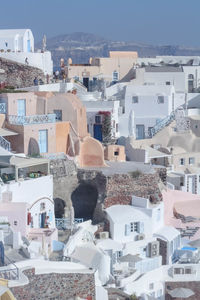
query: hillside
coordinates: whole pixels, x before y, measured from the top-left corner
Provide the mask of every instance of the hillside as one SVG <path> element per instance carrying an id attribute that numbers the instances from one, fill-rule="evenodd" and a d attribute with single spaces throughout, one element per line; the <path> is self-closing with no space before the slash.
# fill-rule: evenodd
<path id="1" fill-rule="evenodd" d="M 138 43 L 132 42 L 114 41 L 108 40 L 93 34 L 87 33 L 77 32 L 75 33 L 62 35 L 47 39 L 47 49 L 51 51 L 54 63 L 54 67 L 58 69 L 60 59 L 64 57 L 65 61 L 71 56 L 73 63 L 87 63 L 90 57 L 107 57 L 110 50 L 133 51 L 138 51 L 139 56 L 144 57 L 160 55 L 200 55 L 200 48 L 192 48 L 180 46 L 167 45 L 165 46 L 158 46 Z M 41 48 L 41 42 L 37 44 L 36 43 L 36 47 Z"/>

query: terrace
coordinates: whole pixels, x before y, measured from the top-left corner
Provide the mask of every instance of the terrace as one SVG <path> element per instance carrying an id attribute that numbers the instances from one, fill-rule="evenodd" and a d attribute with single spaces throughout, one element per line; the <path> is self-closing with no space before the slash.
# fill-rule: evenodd
<path id="1" fill-rule="evenodd" d="M 11 156 L 9 152 L 8 152 L 7 156 L 1 156 L 0 165 L 0 174 L 1 182 L 5 184 L 13 182 L 17 182 L 27 180 L 35 179 L 41 177 L 46 176 L 50 174 L 49 166 L 49 162 L 47 159 L 37 158 L 32 158 L 15 156 Z"/>

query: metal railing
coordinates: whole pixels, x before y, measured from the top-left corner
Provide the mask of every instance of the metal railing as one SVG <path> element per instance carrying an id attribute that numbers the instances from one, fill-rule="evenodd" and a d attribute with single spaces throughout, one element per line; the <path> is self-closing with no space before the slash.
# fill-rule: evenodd
<path id="1" fill-rule="evenodd" d="M 5 114 L 6 112 L 6 104 L 4 103 L 0 103 L 0 114 Z"/>
<path id="2" fill-rule="evenodd" d="M 54 123 L 56 122 L 56 115 L 54 114 L 48 114 L 44 115 L 37 115 L 25 116 L 9 115 L 8 117 L 8 121 L 10 124 L 17 125 L 24 125 L 37 124 Z"/>
<path id="3" fill-rule="evenodd" d="M 5 264 L 3 267 L 0 267 L 0 278 L 6 279 L 9 280 L 18 280 L 19 278 L 19 270 L 15 264 L 15 263 L 12 262 L 8 257 L 4 255 L 6 263 Z"/>
<path id="4" fill-rule="evenodd" d="M 72 226 L 76 224 L 82 223 L 84 221 L 83 218 L 75 218 L 74 221 L 71 222 L 70 219 L 64 218 L 56 218 L 55 220 L 56 228 L 60 230 L 71 229 Z"/>
<path id="5" fill-rule="evenodd" d="M 170 124 L 175 118 L 175 112 L 172 112 L 170 115 L 163 119 L 154 126 L 151 130 L 151 137 L 152 137 L 162 129 Z"/>
<path id="6" fill-rule="evenodd" d="M 11 151 L 10 142 L 7 141 L 4 137 L 0 136 L 0 147 L 4 148 L 6 150 Z"/>

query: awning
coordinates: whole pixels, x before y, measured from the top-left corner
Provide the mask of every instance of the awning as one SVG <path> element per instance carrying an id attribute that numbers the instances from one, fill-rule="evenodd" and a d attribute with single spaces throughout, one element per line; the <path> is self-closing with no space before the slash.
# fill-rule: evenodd
<path id="1" fill-rule="evenodd" d="M 12 165 L 18 168 L 24 168 L 39 165 L 45 164 L 49 164 L 49 160 L 48 159 L 40 158 L 32 158 L 26 157 L 12 156 L 10 159 L 10 165 Z"/>
<path id="2" fill-rule="evenodd" d="M 13 131 L 9 130 L 5 128 L 0 128 L 0 136 L 5 137 L 3 136 L 7 137 L 5 136 L 12 136 L 20 134 Z"/>

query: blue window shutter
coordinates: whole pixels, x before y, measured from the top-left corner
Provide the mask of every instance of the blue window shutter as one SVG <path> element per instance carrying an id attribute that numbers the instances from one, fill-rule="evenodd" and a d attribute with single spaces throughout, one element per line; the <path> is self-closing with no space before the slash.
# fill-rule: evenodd
<path id="1" fill-rule="evenodd" d="M 40 153 L 44 153 L 48 152 L 47 148 L 49 147 L 47 147 L 48 139 L 48 131 L 46 130 L 39 130 L 39 145 Z"/>
<path id="2" fill-rule="evenodd" d="M 20 116 L 25 116 L 26 114 L 26 103 L 24 99 L 21 99 L 17 100 L 17 115 Z"/>
<path id="3" fill-rule="evenodd" d="M 143 222 L 139 222 L 138 225 L 138 233 L 144 233 L 144 223 Z"/>
<path id="4" fill-rule="evenodd" d="M 126 236 L 130 235 L 131 231 L 131 227 L 130 224 L 126 224 L 125 227 L 125 234 Z"/>

